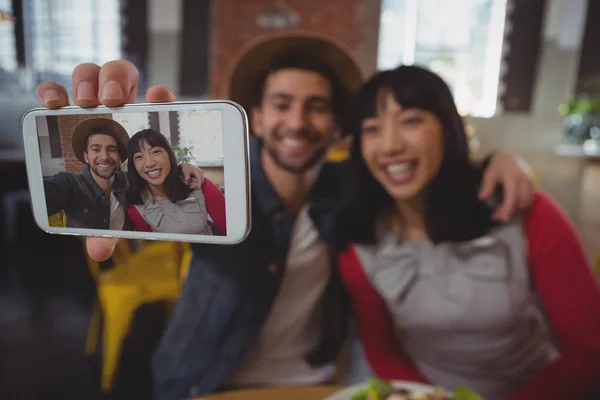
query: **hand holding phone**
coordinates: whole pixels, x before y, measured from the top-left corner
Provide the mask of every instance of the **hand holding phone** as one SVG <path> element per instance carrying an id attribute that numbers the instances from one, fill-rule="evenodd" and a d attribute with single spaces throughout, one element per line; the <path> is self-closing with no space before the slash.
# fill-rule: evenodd
<path id="1" fill-rule="evenodd" d="M 56 233 L 119 238 L 133 238 L 227 244 L 238 243 L 246 237 L 250 229 L 247 119 L 243 109 L 234 103 L 222 101 L 210 102 L 149 103 L 110 107 L 97 106 L 98 100 L 78 87 L 83 81 L 87 84 L 94 66 L 86 65 L 77 67 L 73 75 L 74 100 L 94 108 L 65 107 L 67 90 L 48 81 L 38 86 L 38 96 L 42 102 L 54 110 L 38 109 L 28 112 L 23 119 L 26 159 L 35 219 L 41 228 L 50 233 Z M 97 80 L 98 97 L 110 103 L 115 90 L 103 90 L 106 78 L 110 73 L 127 78 L 127 62 L 107 64 L 113 68 L 103 74 L 98 70 Z M 114 241 L 88 241 L 88 252 L 93 259 L 103 259 L 112 252 Z M 173 95 L 167 88 L 156 87 L 148 91 L 147 100 L 167 99 Z M 135 95 L 121 89 L 121 101 L 134 99 Z M 92 249 L 97 242 L 100 252 Z M 226 195 L 219 186 L 226 186 Z"/>
<path id="2" fill-rule="evenodd" d="M 137 90 L 139 79 L 139 72 L 133 63 L 126 60 L 116 60 L 106 63 L 101 67 L 92 63 L 82 63 L 75 68 L 72 74 L 73 102 L 80 107 L 91 107 L 99 105 L 114 106 L 119 106 L 129 103 L 135 103 L 137 96 Z M 69 106 L 69 98 L 66 90 L 63 86 L 51 81 L 46 81 L 39 84 L 36 89 L 36 95 L 42 106 L 49 109 L 54 109 Z M 90 258 L 98 262 L 106 261 L 112 254 L 120 238 L 106 237 L 86 237 L 86 244 L 87 251 Z M 147 90 L 145 98 L 148 103 L 166 103 L 175 101 L 176 97 L 172 91 L 163 86 L 153 86 Z M 103 90 L 110 82 L 111 88 L 118 87 L 117 97 L 109 90 Z"/>

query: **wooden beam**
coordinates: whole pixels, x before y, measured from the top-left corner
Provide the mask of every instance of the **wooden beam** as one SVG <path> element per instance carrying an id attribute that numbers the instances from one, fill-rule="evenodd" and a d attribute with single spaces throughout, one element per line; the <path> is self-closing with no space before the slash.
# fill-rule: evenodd
<path id="1" fill-rule="evenodd" d="M 576 87 L 576 92 L 579 93 L 586 89 L 586 84 L 591 80 L 600 80 L 600 46 L 599 42 L 600 38 L 600 1 L 596 0 L 588 0 L 588 5 L 586 21 L 580 53 L 580 62 L 578 71 L 578 75 Z"/>
<path id="2" fill-rule="evenodd" d="M 506 74 L 500 79 L 504 84 L 505 89 L 500 99 L 504 110 L 510 112 L 529 112 L 532 108 L 533 97 L 540 58 L 542 42 L 542 29 L 547 6 L 547 0 L 512 0 L 513 9 L 507 17 L 507 23 L 511 25 L 512 29 L 505 39 L 506 43 L 509 48 L 508 54 L 504 57 L 504 64 L 506 68 Z"/>
<path id="3" fill-rule="evenodd" d="M 12 9 L 13 15 L 16 19 L 14 26 L 14 32 L 16 52 L 16 58 L 18 67 L 23 68 L 26 64 L 26 56 L 24 34 L 24 25 L 23 0 L 12 0 Z"/>
<path id="4" fill-rule="evenodd" d="M 122 0 L 123 7 L 121 14 L 124 20 L 123 27 L 123 34 L 125 38 L 122 48 L 123 57 L 136 65 L 140 73 L 138 89 L 144 92 L 148 84 L 148 70 L 147 66 L 149 57 L 149 7 L 148 0 Z"/>
<path id="5" fill-rule="evenodd" d="M 180 82 L 179 93 L 184 96 L 199 96 L 206 95 L 208 91 L 209 73 L 209 44 L 211 0 L 183 0 L 183 20 L 181 38 L 181 45 Z"/>

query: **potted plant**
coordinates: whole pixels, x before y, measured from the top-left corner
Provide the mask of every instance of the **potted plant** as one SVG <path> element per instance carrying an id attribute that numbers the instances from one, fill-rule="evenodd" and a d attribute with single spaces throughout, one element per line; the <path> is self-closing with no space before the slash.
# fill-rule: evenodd
<path id="1" fill-rule="evenodd" d="M 558 111 L 564 116 L 564 132 L 568 141 L 575 144 L 584 145 L 587 141 L 600 142 L 600 77 L 587 82 L 584 86 L 582 91 L 575 96 L 571 101 L 561 104 Z"/>
<path id="2" fill-rule="evenodd" d="M 175 156 L 176 156 L 178 165 L 182 164 L 183 163 L 189 163 L 196 158 L 194 156 L 190 149 L 186 147 L 179 148 L 181 147 L 174 147 L 173 149 Z"/>

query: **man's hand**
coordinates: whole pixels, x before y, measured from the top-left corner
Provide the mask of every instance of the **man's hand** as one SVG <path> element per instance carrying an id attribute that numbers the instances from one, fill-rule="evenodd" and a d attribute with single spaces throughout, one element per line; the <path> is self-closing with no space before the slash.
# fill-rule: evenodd
<path id="1" fill-rule="evenodd" d="M 501 204 L 497 206 L 492 215 L 493 220 L 507 222 L 517 211 L 521 211 L 528 208 L 532 203 L 534 191 L 533 178 L 533 173 L 531 168 L 524 160 L 510 152 L 503 151 L 499 151 L 494 153 L 488 166 L 484 172 L 483 180 L 479 195 L 479 199 L 484 200 L 490 198 L 493 194 L 498 184 L 502 185 L 503 189 L 503 199 Z"/>
<path id="2" fill-rule="evenodd" d="M 202 186 L 204 179 L 204 171 L 198 167 L 192 164 L 186 163 L 182 163 L 181 167 L 185 182 L 186 182 L 191 189 L 198 189 Z"/>
<path id="3" fill-rule="evenodd" d="M 130 103 L 134 103 L 136 99 L 139 79 L 139 71 L 131 62 L 124 60 L 117 60 L 106 63 L 101 67 L 92 63 L 84 63 L 77 66 L 72 73 L 72 91 L 74 104 L 81 107 L 91 107 L 102 105 L 113 107 L 120 106 Z M 36 95 L 44 107 L 52 109 L 69 106 L 69 100 L 66 88 L 54 82 L 47 81 L 39 84 L 36 89 Z M 99 262 L 108 259 L 112 254 L 119 239 L 113 238 L 95 238 L 91 237 L 86 239 L 86 245 L 89 256 L 94 260 Z M 150 103 L 167 102 L 175 101 L 175 95 L 168 88 L 161 86 L 155 86 L 148 89 L 146 96 L 146 102 Z"/>

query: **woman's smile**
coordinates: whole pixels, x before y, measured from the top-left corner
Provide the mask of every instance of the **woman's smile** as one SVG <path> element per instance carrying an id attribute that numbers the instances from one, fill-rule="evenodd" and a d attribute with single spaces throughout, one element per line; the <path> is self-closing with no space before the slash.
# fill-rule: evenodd
<path id="1" fill-rule="evenodd" d="M 170 172 L 170 160 L 169 155 L 164 148 L 157 146 L 151 146 L 147 143 L 143 141 L 139 151 L 134 154 L 134 165 L 136 170 L 140 177 L 153 186 L 162 186 Z"/>
<path id="2" fill-rule="evenodd" d="M 411 181 L 415 176 L 418 165 L 418 160 L 410 160 L 406 161 L 397 162 L 382 164 L 381 170 L 385 177 L 388 182 L 393 185 L 398 185 L 407 183 Z"/>
<path id="3" fill-rule="evenodd" d="M 160 178 L 162 173 L 162 168 L 157 168 L 159 169 L 154 169 L 146 172 L 146 176 L 151 180 L 155 180 Z"/>

